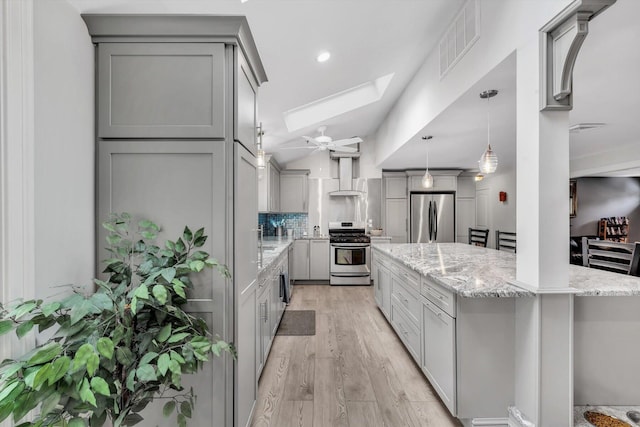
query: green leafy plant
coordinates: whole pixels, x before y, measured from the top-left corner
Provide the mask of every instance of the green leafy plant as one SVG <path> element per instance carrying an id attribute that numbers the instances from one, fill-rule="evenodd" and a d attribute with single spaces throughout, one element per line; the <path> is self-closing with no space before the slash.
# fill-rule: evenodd
<path id="1" fill-rule="evenodd" d="M 166 399 L 163 409 L 165 417 L 177 412 L 177 425 L 185 426 L 194 408 L 195 398 L 192 389 L 186 391 L 181 384 L 182 375 L 197 372 L 212 353 L 218 356 L 225 351 L 234 352 L 228 343 L 212 337 L 205 322 L 183 311 L 188 292 L 193 286 L 191 277 L 207 268 L 216 268 L 224 277 L 229 277 L 228 269 L 200 249 L 207 239 L 202 228 L 193 233 L 187 226 L 181 237 L 160 247 L 154 243 L 160 228 L 151 221 L 143 220 L 134 225 L 130 214 L 113 215 L 102 226 L 107 230 L 110 258 L 105 261 L 107 280 L 94 280 L 98 290 L 89 296 L 74 288 L 71 295 L 59 301 L 45 302 L 41 300 L 21 301 L 6 307 L 0 305 L 0 336 L 14 330 L 20 339 L 36 327 L 41 332 L 57 325 L 57 332 L 46 342 L 16 360 L 4 360 L 0 366 L 0 422 L 12 415 L 15 422 L 19 422 L 31 410 L 38 412 L 33 421 L 24 422 L 19 426 L 102 426 L 108 418 L 114 427 L 134 425 L 143 420 L 140 413 L 153 399 Z"/>

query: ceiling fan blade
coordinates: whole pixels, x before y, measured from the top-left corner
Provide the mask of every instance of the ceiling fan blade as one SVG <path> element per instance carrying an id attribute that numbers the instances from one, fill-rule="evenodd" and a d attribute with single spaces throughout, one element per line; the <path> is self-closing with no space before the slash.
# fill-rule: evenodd
<path id="1" fill-rule="evenodd" d="M 306 136 L 302 136 L 302 138 L 306 140 L 308 144 L 310 142 L 318 146 L 323 145 L 319 142 L 313 137 Z"/>
<path id="2" fill-rule="evenodd" d="M 352 153 L 357 152 L 357 149 L 353 147 L 335 146 L 329 146 L 328 149 L 333 151 L 342 152 Z"/>
<path id="3" fill-rule="evenodd" d="M 354 138 L 343 139 L 334 141 L 329 145 L 332 146 L 341 146 L 354 144 L 359 143 L 363 141 L 361 138 L 357 137 L 352 137 Z"/>

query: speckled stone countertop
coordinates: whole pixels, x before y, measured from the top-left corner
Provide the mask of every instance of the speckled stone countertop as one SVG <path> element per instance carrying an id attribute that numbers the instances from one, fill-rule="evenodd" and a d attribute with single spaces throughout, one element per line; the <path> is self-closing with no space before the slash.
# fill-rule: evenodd
<path id="1" fill-rule="evenodd" d="M 329 236 L 327 235 L 323 235 L 315 236 L 315 237 L 312 235 L 307 235 L 305 236 L 300 236 L 295 238 L 295 240 L 329 240 Z"/>
<path id="2" fill-rule="evenodd" d="M 258 248 L 258 275 L 268 270 L 275 262 L 288 248 L 293 242 L 293 240 L 287 240 L 286 238 L 268 237 L 263 237 L 263 244 L 262 257 Z"/>
<path id="3" fill-rule="evenodd" d="M 425 244 L 381 244 L 373 243 L 373 248 L 387 254 L 396 261 L 433 280 L 463 297 L 479 298 L 486 297 L 518 297 L 533 296 L 532 292 L 520 288 L 510 283 L 516 279 L 516 255 L 508 252 L 457 243 Z M 640 278 L 581 266 L 570 265 L 570 273 L 569 286 L 576 289 L 576 296 L 640 296 Z"/>
<path id="4" fill-rule="evenodd" d="M 593 427 L 593 425 L 586 420 L 583 415 L 585 411 L 593 411 L 598 412 L 618 418 L 618 419 L 627 423 L 632 426 L 640 425 L 635 423 L 631 419 L 627 417 L 626 413 L 631 410 L 634 411 L 639 411 L 640 407 L 634 406 L 574 406 L 574 427 Z"/>

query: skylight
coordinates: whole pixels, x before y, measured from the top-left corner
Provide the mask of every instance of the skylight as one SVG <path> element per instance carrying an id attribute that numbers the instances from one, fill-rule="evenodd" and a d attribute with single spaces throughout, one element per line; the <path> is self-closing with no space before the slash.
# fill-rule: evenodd
<path id="1" fill-rule="evenodd" d="M 287 127 L 290 132 L 315 124 L 319 123 L 325 120 L 373 103 L 381 99 L 395 73 L 392 73 L 362 84 L 346 90 L 312 102 L 308 104 L 292 109 L 283 113 L 285 122 Z"/>

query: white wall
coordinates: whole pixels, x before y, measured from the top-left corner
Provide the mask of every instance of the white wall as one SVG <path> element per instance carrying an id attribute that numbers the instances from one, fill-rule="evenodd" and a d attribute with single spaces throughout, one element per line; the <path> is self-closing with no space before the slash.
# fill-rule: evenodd
<path id="1" fill-rule="evenodd" d="M 495 230 L 512 232 L 516 232 L 516 173 L 515 169 L 504 169 L 498 168 L 496 173 L 488 175 L 481 181 L 476 183 L 476 192 L 484 190 L 488 191 L 488 218 L 489 222 L 486 226 L 490 229 L 489 238 L 487 244 L 488 247 L 495 248 Z M 507 198 L 506 202 L 499 202 L 499 191 L 503 191 L 507 193 Z"/>
<path id="2" fill-rule="evenodd" d="M 330 160 L 330 155 L 328 151 L 319 151 L 297 160 L 289 162 L 282 167 L 285 169 L 310 169 L 310 178 L 338 178 L 338 160 Z M 374 137 L 364 137 L 362 143 L 360 143 L 360 158 L 354 162 L 354 177 L 361 178 L 382 178 L 382 169 L 376 166 L 375 150 L 376 144 Z"/>
<path id="3" fill-rule="evenodd" d="M 476 43 L 441 81 L 439 74 L 439 52 L 437 48 L 429 54 L 427 58 L 377 131 L 376 163 L 379 164 L 413 137 L 486 74 L 520 46 L 536 38 L 539 28 L 566 6 L 571 0 L 514 1 L 510 0 L 479 0 L 480 8 L 480 37 Z"/>
<path id="4" fill-rule="evenodd" d="M 95 265 L 94 210 L 94 50 L 86 27 L 78 12 L 65 0 L 34 1 L 35 41 L 35 279 L 37 297 L 45 297 L 61 291 L 50 287 L 62 284 L 88 285 L 94 276 Z"/>

